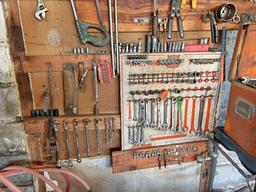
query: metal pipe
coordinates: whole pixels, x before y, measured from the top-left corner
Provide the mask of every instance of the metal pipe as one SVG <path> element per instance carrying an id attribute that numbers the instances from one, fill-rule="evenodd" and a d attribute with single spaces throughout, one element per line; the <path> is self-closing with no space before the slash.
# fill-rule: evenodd
<path id="1" fill-rule="evenodd" d="M 119 54 L 119 50 L 118 47 L 119 43 L 118 32 L 118 7 L 117 0 L 114 0 L 114 5 L 115 21 L 115 34 L 116 50 L 116 74 L 118 75 L 120 72 Z"/>
<path id="2" fill-rule="evenodd" d="M 113 77 L 115 77 L 116 73 L 115 64 L 114 49 L 113 37 L 113 33 L 112 18 L 112 1 L 110 0 L 108 0 L 109 21 L 110 35 L 110 39 L 111 53 L 112 69 Z"/>

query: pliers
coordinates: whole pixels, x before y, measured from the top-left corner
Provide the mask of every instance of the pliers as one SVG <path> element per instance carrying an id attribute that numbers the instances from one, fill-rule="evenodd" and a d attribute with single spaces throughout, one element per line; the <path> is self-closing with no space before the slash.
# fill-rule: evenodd
<path id="1" fill-rule="evenodd" d="M 182 20 L 180 12 L 181 1 L 179 0 L 172 0 L 171 3 L 170 13 L 169 22 L 168 39 L 171 39 L 172 38 L 172 34 L 173 20 L 175 16 L 177 18 L 178 28 L 180 36 L 180 38 L 184 38 L 184 33 Z"/>

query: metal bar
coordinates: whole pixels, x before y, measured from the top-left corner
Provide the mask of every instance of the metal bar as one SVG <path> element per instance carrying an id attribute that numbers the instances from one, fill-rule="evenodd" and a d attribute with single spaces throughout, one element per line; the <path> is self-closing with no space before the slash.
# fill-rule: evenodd
<path id="1" fill-rule="evenodd" d="M 100 1 L 96 0 L 95 1 L 97 12 L 98 18 L 101 26 L 103 26 L 103 17 L 102 16 L 100 7 L 99 2 Z"/>
<path id="2" fill-rule="evenodd" d="M 112 1 L 110 0 L 108 0 L 109 17 L 109 21 L 110 37 L 110 42 L 111 50 L 111 54 L 112 70 L 113 76 L 114 78 L 116 74 L 115 63 L 114 48 L 113 36 L 113 32 L 112 19 Z"/>
<path id="3" fill-rule="evenodd" d="M 119 74 L 120 72 L 119 54 L 119 51 L 118 47 L 119 43 L 118 30 L 118 7 L 117 0 L 114 0 L 114 5 L 115 21 L 115 34 L 116 50 L 116 73 Z"/>

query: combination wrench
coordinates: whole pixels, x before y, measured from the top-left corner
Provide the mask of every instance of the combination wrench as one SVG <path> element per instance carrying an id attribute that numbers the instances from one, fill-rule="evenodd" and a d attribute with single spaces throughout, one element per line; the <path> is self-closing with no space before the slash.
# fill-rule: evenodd
<path id="1" fill-rule="evenodd" d="M 196 103 L 197 98 L 196 97 L 192 97 L 192 108 L 191 123 L 191 127 L 189 132 L 190 134 L 194 134 L 195 132 L 195 117 Z"/>
<path id="2" fill-rule="evenodd" d="M 176 133 L 176 107 L 177 99 L 176 98 L 172 98 L 172 104 L 171 102 L 172 108 L 172 112 L 173 110 L 172 115 L 172 126 L 171 131 L 174 133 Z"/>
<path id="3" fill-rule="evenodd" d="M 163 130 L 167 130 L 168 125 L 167 124 L 167 116 L 168 104 L 168 100 L 164 100 L 164 108 L 163 112 L 164 110 L 163 121 L 162 128 Z"/>
<path id="4" fill-rule="evenodd" d="M 207 110 L 206 114 L 206 118 L 205 125 L 204 134 L 210 133 L 209 132 L 209 124 L 211 109 L 211 105 L 213 97 L 211 94 L 208 98 Z"/>
<path id="5" fill-rule="evenodd" d="M 99 144 L 99 120 L 97 119 L 95 119 L 95 129 L 96 139 L 96 143 L 97 155 L 100 155 Z"/>
<path id="6" fill-rule="evenodd" d="M 85 119 L 83 121 L 84 127 L 85 139 L 86 141 L 87 155 L 89 158 L 91 156 L 90 149 L 90 143 L 89 136 L 89 132 L 88 128 L 89 120 Z"/>
<path id="7" fill-rule="evenodd" d="M 204 96 L 200 96 L 200 101 L 199 110 L 198 125 L 196 133 L 196 135 L 201 136 L 202 134 L 202 128 L 203 116 L 205 104 L 205 98 Z"/>
<path id="8" fill-rule="evenodd" d="M 157 128 L 160 129 L 161 129 L 161 98 L 158 98 L 157 101 Z"/>
<path id="9" fill-rule="evenodd" d="M 75 119 L 73 122 L 75 135 L 76 142 L 77 152 L 77 162 L 80 163 L 81 163 L 81 159 L 80 148 L 79 138 L 78 129 L 78 120 Z"/>
<path id="10" fill-rule="evenodd" d="M 106 146 L 108 149 L 109 145 L 109 124 L 107 118 L 104 118 L 105 130 L 105 134 Z"/>
<path id="11" fill-rule="evenodd" d="M 69 134 L 68 129 L 68 122 L 67 120 L 63 120 L 63 125 L 65 133 L 66 143 L 67 150 L 68 156 L 68 166 L 71 167 L 73 166 L 72 154 L 70 146 Z"/>
<path id="12" fill-rule="evenodd" d="M 56 155 L 57 167 L 61 167 L 60 154 L 60 148 L 59 144 L 58 135 L 59 121 L 55 120 L 54 120 L 53 124 L 54 132 L 56 147 Z"/>
<path id="13" fill-rule="evenodd" d="M 185 99 L 185 105 L 184 118 L 184 122 L 182 130 L 185 132 L 188 130 L 187 121 L 188 109 L 189 99 L 187 96 Z"/>
<path id="14" fill-rule="evenodd" d="M 37 8 L 35 12 L 35 18 L 39 20 L 40 21 L 44 20 L 46 17 L 46 13 L 48 10 L 44 5 L 43 0 L 38 0 L 38 3 Z"/>
<path id="15" fill-rule="evenodd" d="M 178 108 L 178 119 L 177 117 L 178 124 L 177 125 L 178 129 L 178 133 L 181 134 L 183 133 L 182 126 L 182 97 L 179 96 L 177 100 Z"/>
<path id="16" fill-rule="evenodd" d="M 151 128 L 155 128 L 156 127 L 155 118 L 155 99 L 151 99 L 151 119 L 150 126 Z"/>

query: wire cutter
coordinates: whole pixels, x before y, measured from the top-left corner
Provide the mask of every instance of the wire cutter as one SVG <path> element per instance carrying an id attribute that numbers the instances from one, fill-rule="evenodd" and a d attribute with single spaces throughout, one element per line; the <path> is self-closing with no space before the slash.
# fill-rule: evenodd
<path id="1" fill-rule="evenodd" d="M 177 19 L 178 28 L 180 36 L 180 38 L 184 38 L 184 33 L 182 20 L 180 12 L 181 1 L 179 0 L 172 0 L 171 3 L 170 13 L 169 22 L 168 39 L 171 39 L 172 38 L 172 34 L 173 20 L 175 16 Z"/>

